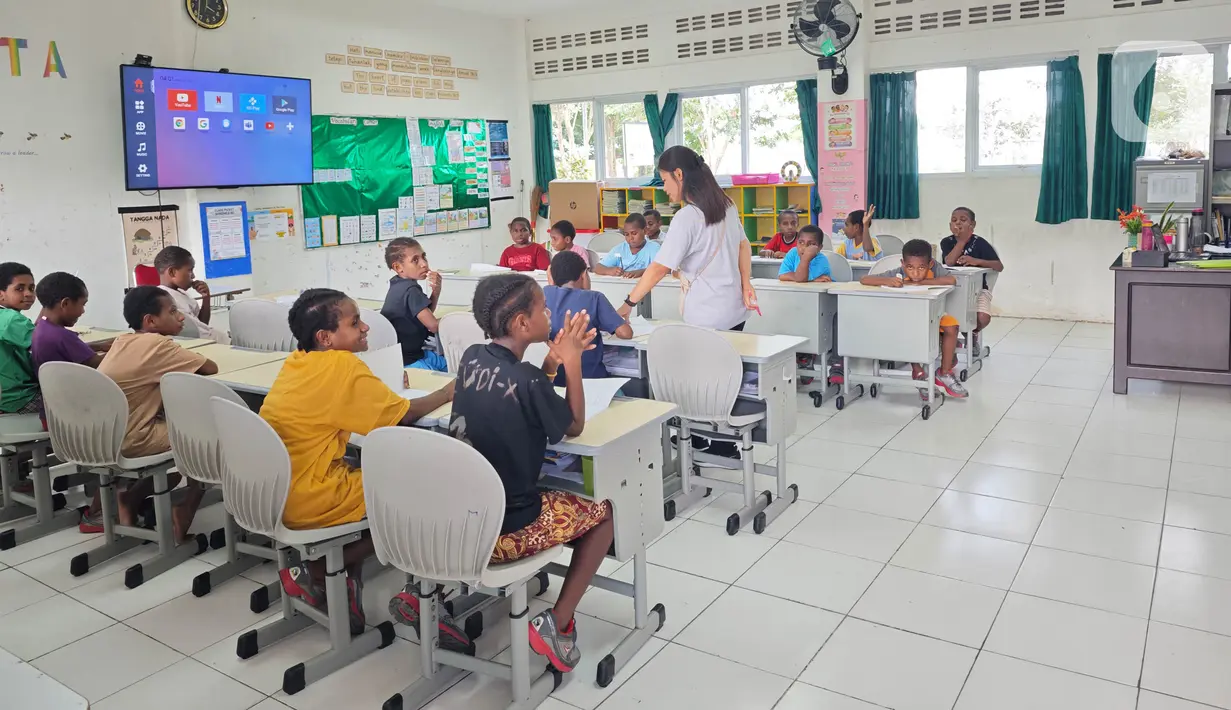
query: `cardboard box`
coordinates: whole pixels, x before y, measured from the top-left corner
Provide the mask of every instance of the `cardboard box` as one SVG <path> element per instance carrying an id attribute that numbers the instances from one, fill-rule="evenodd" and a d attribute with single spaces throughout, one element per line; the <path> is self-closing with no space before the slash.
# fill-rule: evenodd
<path id="1" fill-rule="evenodd" d="M 549 188 L 550 203 L 549 210 L 549 220 L 553 223 L 563 220 L 569 220 L 577 230 L 597 230 L 601 228 L 600 207 L 600 183 L 595 181 L 558 180 L 551 181 Z"/>

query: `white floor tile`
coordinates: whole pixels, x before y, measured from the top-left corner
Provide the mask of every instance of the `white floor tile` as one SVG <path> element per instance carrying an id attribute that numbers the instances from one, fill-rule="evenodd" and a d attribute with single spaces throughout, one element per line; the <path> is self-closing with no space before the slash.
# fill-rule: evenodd
<path id="1" fill-rule="evenodd" d="M 42 584 L 14 569 L 8 569 L 0 572 L 0 617 L 11 613 L 56 595 L 55 590 Z"/>
<path id="2" fill-rule="evenodd" d="M 1113 364 L 1114 354 L 1111 350 L 1107 350 L 1066 345 L 1067 339 L 1051 353 L 1051 359 L 1069 359 L 1108 365 Z"/>
<path id="3" fill-rule="evenodd" d="M 1173 436 L 1176 423 L 1176 415 L 1174 409 L 1148 409 L 1143 412 L 1123 408 L 1100 400 L 1085 426 L 1097 430 L 1114 429 L 1119 431 L 1162 436 Z"/>
<path id="4" fill-rule="evenodd" d="M 115 624 L 114 620 L 62 594 L 58 594 L 24 608 L 19 612 L 0 617 L 0 647 L 28 662 L 39 657 Z"/>
<path id="5" fill-rule="evenodd" d="M 976 656 L 976 650 L 848 617 L 831 637 L 799 679 L 804 682 L 896 710 L 949 710 L 957 697 Z"/>
<path id="6" fill-rule="evenodd" d="M 1158 563 L 1160 567 L 1231 580 L 1231 536 L 1212 533 L 1189 529 L 1164 526 Z"/>
<path id="7" fill-rule="evenodd" d="M 796 682 L 787 692 L 773 710 L 880 710 L 881 707 L 800 682 Z"/>
<path id="8" fill-rule="evenodd" d="M 1169 430 L 1166 434 L 1148 434 L 1124 429 L 1113 424 L 1097 423 L 1088 423 L 1084 430 L 1074 453 L 1102 455 L 1109 454 L 1171 460 L 1173 439 Z"/>
<path id="9" fill-rule="evenodd" d="M 1012 586 L 1011 591 L 1142 618 L 1149 618 L 1155 571 L 1152 567 L 1035 546 L 1030 549 Z"/>
<path id="10" fill-rule="evenodd" d="M 950 490 L 954 490 L 1045 506 L 1049 504 L 1060 480 L 1060 476 L 975 462 L 971 462 L 964 465 L 957 477 L 949 485 Z"/>
<path id="11" fill-rule="evenodd" d="M 158 553 L 156 545 L 143 545 L 128 551 L 91 569 L 88 574 L 75 578 L 71 573 L 71 559 L 79 554 L 84 553 L 99 545 L 99 541 L 87 541 L 48 554 L 23 563 L 17 567 L 24 573 L 61 592 L 66 592 L 111 574 L 125 570 L 134 564 L 148 560 Z M 91 536 L 80 536 L 86 538 Z"/>
<path id="12" fill-rule="evenodd" d="M 1026 400 L 1019 398 L 1005 414 L 1005 418 L 1023 421 L 1032 421 L 1072 427 L 1082 427 L 1092 412 L 1090 407 L 1049 403 Z"/>
<path id="13" fill-rule="evenodd" d="M 1080 478 L 1066 477 L 1061 482 L 1051 503 L 1052 507 L 1131 519 L 1145 522 L 1162 523 L 1164 508 L 1167 504 L 1167 491 L 1162 489 L 1106 482 Z"/>
<path id="14" fill-rule="evenodd" d="M 723 528 L 693 521 L 686 521 L 675 530 L 651 546 L 648 551 L 648 561 L 657 565 L 731 584 L 758 560 L 777 541 L 752 534 L 750 529 L 741 532 L 734 536 L 728 536 Z M 698 550 L 707 550 L 706 554 L 698 554 Z"/>
<path id="15" fill-rule="evenodd" d="M 1046 511 L 1045 507 L 947 489 L 923 520 L 925 524 L 973 533 L 1023 543 L 1030 543 Z"/>
<path id="16" fill-rule="evenodd" d="M 854 475 L 827 499 L 826 504 L 916 522 L 923 518 L 943 491 L 937 488 L 859 475 Z"/>
<path id="17" fill-rule="evenodd" d="M 787 462 L 822 467 L 830 470 L 854 472 L 873 455 L 877 452 L 877 447 L 810 438 L 806 437 L 787 450 Z"/>
<path id="18" fill-rule="evenodd" d="M 1168 484 L 1168 475 L 1172 462 L 1163 459 L 1124 455 L 1097 451 L 1084 451 L 1079 447 L 1070 459 L 1063 476 L 1159 488 L 1166 488 Z"/>
<path id="19" fill-rule="evenodd" d="M 1038 447 L 1050 447 L 1071 451 L 1076 445 L 1080 432 L 1080 426 L 1052 422 L 1011 419 L 1007 414 L 988 435 L 988 440 L 1002 440 L 1027 444 Z"/>
<path id="20" fill-rule="evenodd" d="M 676 643 L 754 668 L 793 679 L 801 673 L 842 620 L 843 615 L 733 586 L 727 591 L 675 638 Z M 756 608 L 758 620 L 756 624 L 731 623 L 742 617 Z"/>
<path id="21" fill-rule="evenodd" d="M 212 567 L 202 562 L 190 559 L 132 589 L 125 587 L 125 572 L 116 572 L 89 582 L 68 592 L 70 596 L 118 620 L 124 620 L 178 597 L 190 591 L 193 578 Z"/>
<path id="22" fill-rule="evenodd" d="M 971 461 L 1053 474 L 1061 474 L 1067 464 L 1071 452 L 1069 448 L 1048 447 L 998 439 L 986 439 L 971 457 Z"/>
<path id="23" fill-rule="evenodd" d="M 1197 439 L 1178 437 L 1175 440 L 1174 452 L 1172 457 L 1175 461 L 1216 466 L 1226 464 L 1231 461 L 1231 442 L 1218 439 Z"/>
<path id="24" fill-rule="evenodd" d="M 790 542 L 880 562 L 887 562 L 916 527 L 913 523 L 893 518 L 826 505 L 821 505 L 783 539 Z"/>
<path id="25" fill-rule="evenodd" d="M 179 710 L 244 710 L 265 699 L 262 694 L 190 658 L 186 658 L 118 692 L 93 706 L 95 710 L 161 710 L 172 704 Z"/>
<path id="26" fill-rule="evenodd" d="M 784 541 L 773 548 L 736 582 L 737 586 L 844 614 L 850 610 L 884 567 L 881 563 Z"/>
<path id="27" fill-rule="evenodd" d="M 1231 606 L 1226 603 L 1231 597 L 1231 581 L 1160 568 L 1154 592 L 1151 620 L 1231 636 Z"/>
<path id="28" fill-rule="evenodd" d="M 848 472 L 842 472 L 800 464 L 789 463 L 787 467 L 787 480 L 798 486 L 800 500 L 821 503 L 833 493 L 852 474 Z"/>
<path id="29" fill-rule="evenodd" d="M 1195 529 L 1231 535 L 1231 499 L 1177 491 L 1173 491 L 1167 496 L 1166 507 L 1166 524 L 1170 526 Z"/>
<path id="30" fill-rule="evenodd" d="M 628 635 L 629 629 L 597 619 L 583 617 L 578 620 L 578 639 L 582 653 L 582 663 L 571 673 L 564 684 L 552 694 L 555 698 L 568 705 L 586 710 L 593 710 L 602 703 L 667 645 L 667 641 L 651 637 L 617 674 L 611 685 L 606 688 L 599 687 L 595 681 L 598 663 L 615 649 L 618 644 Z M 506 651 L 498 660 L 507 663 L 511 660 Z M 501 696 L 507 702 L 507 689 Z M 505 681 L 499 681 L 507 688 Z"/>
<path id="31" fill-rule="evenodd" d="M 1200 704 L 1147 690 L 1142 689 L 1138 699 L 1137 710 L 1210 710 L 1213 706 Z"/>
<path id="32" fill-rule="evenodd" d="M 1114 334 L 1114 325 L 1109 323 L 1077 322 L 1069 332 L 1069 336 L 1078 337 L 1103 338 L 1111 338 Z"/>
<path id="33" fill-rule="evenodd" d="M 613 694 L 603 705 L 603 710 L 641 710 L 652 707 L 672 708 L 695 707 L 710 710 L 770 710 L 791 684 L 791 680 L 675 644 L 669 644 Z"/>
<path id="34" fill-rule="evenodd" d="M 1209 414 L 1206 410 L 1193 408 L 1186 408 L 1181 404 L 1176 421 L 1176 434 L 1182 437 L 1196 439 L 1222 437 L 1225 433 L 1225 423 L 1228 413 L 1220 406 L 1218 414 Z"/>
<path id="35" fill-rule="evenodd" d="M 1067 365 L 1089 364 L 1078 361 L 1056 359 L 1058 360 L 1049 360 L 1049 364 L 1054 363 L 1061 363 L 1057 367 L 1051 368 L 1045 365 L 1031 381 L 1032 384 L 1100 391 L 1105 381 L 1105 376 L 1090 374 L 1068 369 Z"/>
<path id="36" fill-rule="evenodd" d="M 713 499 L 709 504 L 694 511 L 689 520 L 725 527 L 728 517 L 744 507 L 743 493 L 726 493 L 724 494 L 712 494 Z M 785 535 L 816 507 L 816 503 L 800 500 L 787 507 L 760 535 L 769 539 L 779 539 Z M 744 525 L 743 530 L 752 533 L 752 519 L 748 518 L 741 521 Z M 776 491 L 776 487 L 768 490 Z"/>
<path id="37" fill-rule="evenodd" d="M 1027 383 L 1033 378 L 1047 361 L 1047 357 L 1042 351 L 1045 347 L 1048 355 L 1055 347 L 1051 345 L 1040 345 L 1034 354 L 1019 354 L 1015 352 L 1004 352 L 998 347 L 996 357 L 987 360 L 978 374 L 986 379 Z M 1035 349 L 1035 345 L 1023 345 L 1020 349 L 1030 350 Z"/>
<path id="38" fill-rule="evenodd" d="M 1004 656 L 985 651 L 980 653 L 954 710 L 1041 710 L 1133 710 L 1136 706 L 1136 688 Z"/>
<path id="39" fill-rule="evenodd" d="M 1179 491 L 1231 498 L 1231 468 L 1225 468 L 1218 466 L 1210 466 L 1180 462 L 1172 462 L 1171 467 L 1171 473 L 1168 488 L 1173 491 Z"/>
<path id="40" fill-rule="evenodd" d="M 1141 676 L 1141 687 L 1168 695 L 1225 708 L 1231 707 L 1231 675 L 1226 671 L 1231 662 L 1231 638 L 1151 621 Z"/>
<path id="41" fill-rule="evenodd" d="M 919 525 L 890 561 L 892 565 L 1000 589 L 1008 589 L 1028 548 L 1025 544 L 928 525 Z"/>
<path id="42" fill-rule="evenodd" d="M 253 614 L 249 607 L 250 594 L 260 585 L 239 577 L 219 586 L 204 597 L 198 598 L 188 593 L 128 619 L 127 625 L 184 654 L 191 655 L 280 611 L 280 606 L 275 604 L 262 615 Z M 384 607 L 387 600 L 370 595 L 365 595 L 366 607 Z"/>
<path id="43" fill-rule="evenodd" d="M 328 650 L 330 646 L 328 632 L 322 627 L 316 625 L 260 650 L 256 656 L 242 661 L 236 655 L 236 639 L 241 634 L 235 634 L 194 655 L 195 659 L 263 693 L 273 694 L 281 690 L 285 668 L 309 659 Z M 256 624 L 252 628 L 271 622 L 267 620 Z M 397 653 L 392 647 L 381 650 Z M 383 697 L 377 705 L 384 702 Z"/>
<path id="44" fill-rule="evenodd" d="M 289 696 L 280 691 L 273 697 L 297 710 L 332 710 L 343 707 L 378 707 L 392 695 L 402 690 L 421 676 L 419 670 L 420 664 L 417 645 L 396 637 L 391 645 L 310 684 L 300 692 Z"/>
<path id="45" fill-rule="evenodd" d="M 1147 621 L 1112 613 L 1013 593 L 1009 593 L 987 640 L 985 650 L 1130 685 L 1135 685 L 1140 670 Z"/>
<path id="46" fill-rule="evenodd" d="M 267 699 L 249 709 L 252 710 L 290 710 L 290 707 L 271 698 L 267 698 Z M 545 704 L 540 707 L 545 709 L 549 706 Z"/>
<path id="47" fill-rule="evenodd" d="M 102 535 L 83 535 L 74 527 L 56 532 L 42 538 L 24 543 L 6 551 L 0 551 L 0 562 L 10 567 L 14 567 L 23 563 L 62 549 L 85 542 L 93 542 L 97 545 L 102 543 Z"/>
<path id="48" fill-rule="evenodd" d="M 882 446 L 892 438 L 904 427 L 905 423 L 868 422 L 849 419 L 844 416 L 845 412 L 830 419 L 809 434 L 806 438 L 832 441 L 876 447 Z"/>
<path id="49" fill-rule="evenodd" d="M 123 625 L 117 624 L 43 656 L 31 664 L 83 696 L 92 704 L 120 690 L 181 660 L 183 656 L 169 648 Z"/>
<path id="50" fill-rule="evenodd" d="M 886 449 L 882 449 L 858 470 L 859 474 L 904 482 L 943 488 L 949 484 L 964 464 L 964 460 L 960 460 Z"/>
<path id="51" fill-rule="evenodd" d="M 996 344 L 994 348 L 995 352 L 994 356 L 988 361 L 988 365 L 1001 361 L 1008 355 L 1024 356 L 1045 359 L 1053 352 L 1060 339 L 1051 339 L 1037 340 L 1023 336 L 1015 336 L 1011 333 Z M 1011 372 L 1011 368 L 1006 368 L 1006 371 Z"/>
<path id="52" fill-rule="evenodd" d="M 896 436 L 886 444 L 885 448 L 901 451 L 958 459 L 967 458 L 979 447 L 983 440 L 979 435 L 951 437 L 938 436 L 938 431 L 944 431 L 944 427 L 936 427 L 940 420 L 930 420 L 926 422 L 919 420 L 909 424 Z M 934 416 L 939 417 L 940 411 Z"/>
<path id="53" fill-rule="evenodd" d="M 990 628 L 1004 596 L 1004 591 L 889 565 L 880 575 L 851 611 L 853 617 L 975 648 L 980 647 Z"/>
<path id="54" fill-rule="evenodd" d="M 647 566 L 647 574 L 650 606 L 661 603 L 667 610 L 666 624 L 655 635 L 664 639 L 672 639 L 728 588 L 722 583 L 652 564 Z M 634 605 L 629 597 L 591 587 L 584 595 L 578 609 L 582 613 L 630 628 L 634 627 L 635 619 Z M 634 565 L 628 563 L 613 575 L 616 580 L 632 583 L 634 574 Z M 552 590 L 558 593 L 560 584 L 553 582 Z M 555 595 L 549 592 L 549 598 L 554 600 Z"/>
<path id="55" fill-rule="evenodd" d="M 1057 320 L 1026 318 L 1014 329 L 1013 335 L 1027 335 L 1038 338 L 1054 338 L 1061 339 L 1070 333 L 1075 326 L 1073 322 Z"/>
<path id="56" fill-rule="evenodd" d="M 1019 398 L 1020 402 L 1034 402 L 1059 405 L 1092 408 L 1098 400 L 1098 393 L 1087 390 L 1081 390 L 1032 384 L 1026 387 Z"/>
<path id="57" fill-rule="evenodd" d="M 1047 547 L 1151 566 L 1156 563 L 1162 526 L 1144 522 L 1052 508 L 1046 513 L 1033 544 Z"/>

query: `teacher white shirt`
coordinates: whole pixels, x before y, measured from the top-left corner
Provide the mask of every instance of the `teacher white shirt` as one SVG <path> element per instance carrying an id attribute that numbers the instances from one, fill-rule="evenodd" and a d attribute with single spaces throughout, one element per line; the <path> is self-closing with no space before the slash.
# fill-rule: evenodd
<path id="1" fill-rule="evenodd" d="M 677 270 L 692 284 L 687 294 L 682 295 L 681 316 L 686 323 L 725 331 L 747 320 L 748 313 L 744 306 L 742 283 L 739 267 L 740 245 L 746 238 L 735 206 L 729 206 L 724 221 L 707 226 L 703 212 L 695 205 L 688 205 L 675 214 L 655 261 L 673 271 Z"/>

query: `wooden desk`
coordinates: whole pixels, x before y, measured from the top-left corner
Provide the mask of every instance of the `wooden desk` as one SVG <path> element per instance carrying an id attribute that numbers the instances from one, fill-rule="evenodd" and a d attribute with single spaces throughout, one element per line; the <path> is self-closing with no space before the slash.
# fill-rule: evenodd
<path id="1" fill-rule="evenodd" d="M 225 374 L 274 362 L 280 363 L 288 357 L 289 353 L 279 352 L 269 352 L 240 349 L 216 343 L 211 343 L 194 349 L 217 364 L 219 368 L 219 374 Z"/>

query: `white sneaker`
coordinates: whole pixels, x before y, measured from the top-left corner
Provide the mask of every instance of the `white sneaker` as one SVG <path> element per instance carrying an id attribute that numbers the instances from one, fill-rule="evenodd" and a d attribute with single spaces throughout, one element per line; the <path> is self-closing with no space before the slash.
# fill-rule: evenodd
<path id="1" fill-rule="evenodd" d="M 943 389 L 949 396 L 956 398 L 966 398 L 969 394 L 957 377 L 953 371 L 946 373 L 938 373 L 935 379 L 936 385 Z"/>

